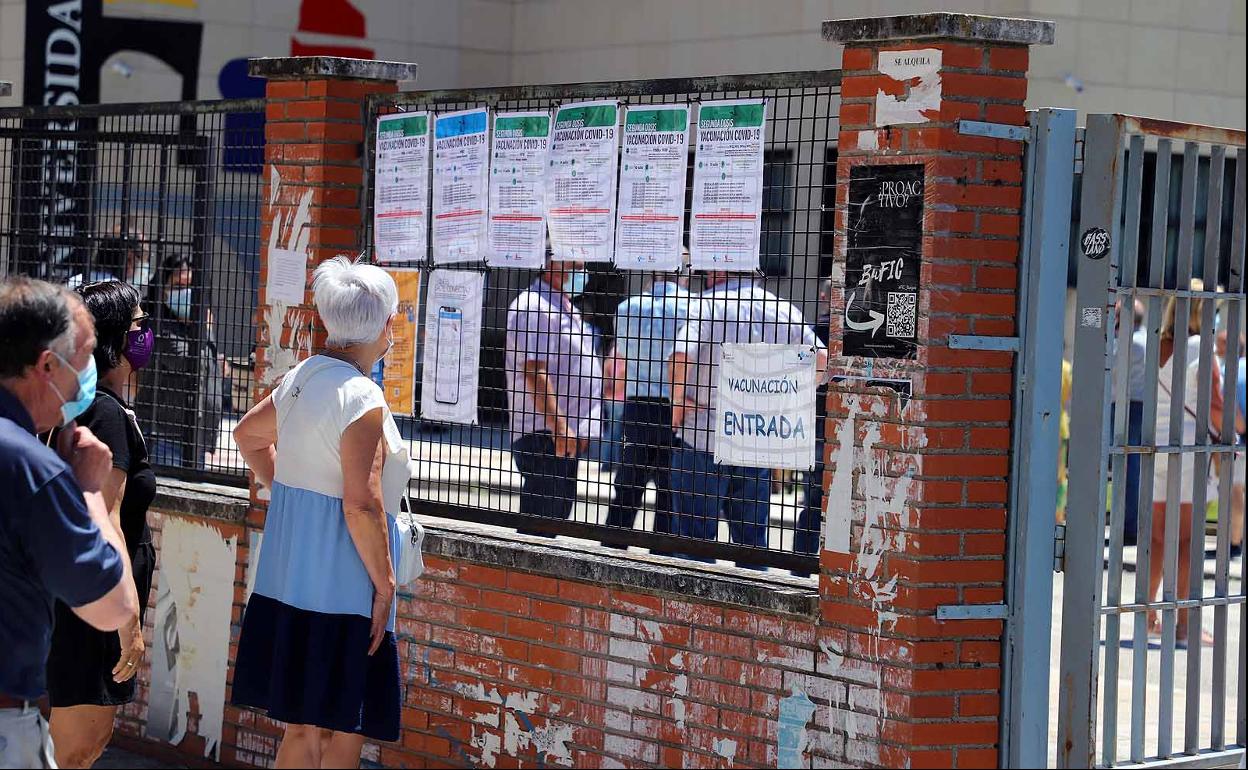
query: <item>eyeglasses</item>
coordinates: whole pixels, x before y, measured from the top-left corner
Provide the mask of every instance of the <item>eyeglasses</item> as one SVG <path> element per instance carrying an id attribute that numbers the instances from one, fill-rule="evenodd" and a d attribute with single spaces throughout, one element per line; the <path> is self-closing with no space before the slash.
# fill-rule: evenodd
<path id="1" fill-rule="evenodd" d="M 144 312 L 142 315 L 132 318 L 131 323 L 133 327 L 136 323 L 139 331 L 145 331 L 151 326 L 151 316 Z"/>

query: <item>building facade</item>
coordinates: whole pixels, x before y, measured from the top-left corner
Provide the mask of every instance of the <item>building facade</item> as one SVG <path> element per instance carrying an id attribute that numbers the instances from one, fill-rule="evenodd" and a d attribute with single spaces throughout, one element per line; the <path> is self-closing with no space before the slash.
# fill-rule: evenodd
<path id="1" fill-rule="evenodd" d="M 316 53 L 418 62 L 422 89 L 816 69 L 839 66 L 839 51 L 820 40 L 819 25 L 823 19 L 945 10 L 1051 19 L 1057 22 L 1056 45 L 1034 51 L 1028 105 L 1076 107 L 1082 111 L 1122 112 L 1242 128 L 1245 124 L 1245 4 L 1239 0 L 955 0 L 934 3 L 921 0 L 629 0 L 119 0 L 0 0 L 0 80 L 14 81 L 13 99 L 36 104 L 59 98 L 56 74 L 81 77 L 79 101 L 122 102 L 252 95 L 260 87 L 245 77 L 245 58 Z"/>

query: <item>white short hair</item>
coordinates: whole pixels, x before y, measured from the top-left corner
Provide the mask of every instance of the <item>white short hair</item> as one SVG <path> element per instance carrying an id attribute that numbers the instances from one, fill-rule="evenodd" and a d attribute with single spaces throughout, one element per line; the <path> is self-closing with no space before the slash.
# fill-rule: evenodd
<path id="1" fill-rule="evenodd" d="M 388 320 L 398 311 L 397 289 L 391 276 L 379 267 L 352 260 L 345 256 L 338 256 L 323 263 L 315 271 L 313 284 L 314 302 L 328 334 L 328 345 L 341 347 L 374 341 L 380 336 Z"/>

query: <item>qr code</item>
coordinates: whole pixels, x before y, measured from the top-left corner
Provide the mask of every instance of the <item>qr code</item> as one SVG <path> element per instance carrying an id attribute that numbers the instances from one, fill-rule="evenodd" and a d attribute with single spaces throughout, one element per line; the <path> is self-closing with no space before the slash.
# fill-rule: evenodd
<path id="1" fill-rule="evenodd" d="M 886 328 L 886 335 L 890 337 L 905 338 L 912 338 L 916 337 L 917 294 L 906 292 L 889 292 L 887 299 Z"/>

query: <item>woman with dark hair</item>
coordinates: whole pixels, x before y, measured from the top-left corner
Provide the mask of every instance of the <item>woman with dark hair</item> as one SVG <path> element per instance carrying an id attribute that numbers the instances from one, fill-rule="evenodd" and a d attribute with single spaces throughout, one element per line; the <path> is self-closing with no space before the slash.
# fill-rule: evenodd
<path id="1" fill-rule="evenodd" d="M 68 607 L 58 601 L 47 675 L 51 711 L 51 728 L 59 767 L 89 767 L 99 758 L 111 738 L 117 706 L 133 701 L 136 687 L 134 676 L 144 653 L 142 619 L 151 586 L 155 557 L 146 515 L 156 493 L 156 483 L 142 435 L 130 406 L 135 372 L 147 364 L 153 348 L 153 335 L 136 289 L 118 280 L 83 285 L 77 290 L 94 318 L 97 340 L 94 357 L 99 376 L 97 394 L 91 406 L 76 421 L 88 429 L 112 450 L 112 470 L 101 491 L 115 527 L 121 532 L 131 560 L 139 601 L 139 613 L 118 632 L 101 632 L 87 625 Z"/>
<path id="2" fill-rule="evenodd" d="M 171 255 L 164 259 L 149 291 L 148 302 L 152 310 L 156 345 L 153 366 L 145 373 L 138 414 L 148 427 L 153 462 L 160 467 L 199 469 L 204 466 L 205 454 L 215 451 L 222 414 L 222 383 L 210 310 L 197 317 L 192 304 L 194 277 L 192 261 L 184 255 Z"/>

